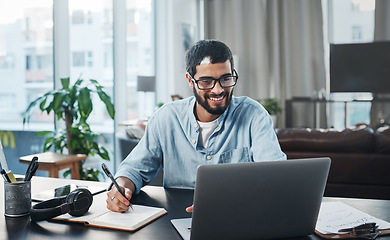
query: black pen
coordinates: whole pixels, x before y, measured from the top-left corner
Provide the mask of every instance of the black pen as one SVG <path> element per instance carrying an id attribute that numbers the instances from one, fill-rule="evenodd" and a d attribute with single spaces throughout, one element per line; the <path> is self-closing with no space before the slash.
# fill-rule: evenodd
<path id="1" fill-rule="evenodd" d="M 27 169 L 26 172 L 25 176 L 24 181 L 30 181 L 32 177 L 35 173 L 35 172 L 38 167 L 39 163 L 37 163 L 38 159 L 38 157 L 34 156 Z"/>
<path id="2" fill-rule="evenodd" d="M 104 163 L 101 164 L 102 168 L 106 175 L 110 178 L 112 182 L 120 193 L 121 193 L 122 196 L 127 199 L 124 192 L 122 190 L 107 167 Z M 132 208 L 131 202 L 129 205 L 132 210 L 134 211 L 133 206 Z"/>
<path id="3" fill-rule="evenodd" d="M 26 181 L 30 181 L 31 179 L 35 174 L 35 173 L 37 170 L 39 166 L 39 162 L 35 162 L 33 166 L 32 167 L 27 179 L 26 180 Z"/>
<path id="4" fill-rule="evenodd" d="M 2 168 L 1 173 L 3 177 L 4 181 L 10 183 L 11 182 L 8 177 L 4 169 L 3 170 Z"/>

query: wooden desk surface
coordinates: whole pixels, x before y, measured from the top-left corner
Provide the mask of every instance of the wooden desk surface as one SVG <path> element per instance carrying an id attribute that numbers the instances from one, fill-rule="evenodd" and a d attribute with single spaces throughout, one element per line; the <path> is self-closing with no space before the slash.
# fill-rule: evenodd
<path id="1" fill-rule="evenodd" d="M 19 218 L 9 218 L 4 216 L 4 185 L 0 184 L 1 197 L 0 216 L 0 239 L 83 239 L 116 239 L 121 240 L 125 239 L 146 240 L 151 239 L 166 240 L 182 240 L 170 222 L 170 219 L 191 217 L 191 214 L 185 212 L 185 208 L 193 203 L 193 190 L 167 189 L 160 187 L 147 186 L 142 189 L 141 193 L 133 197 L 132 203 L 160 207 L 164 207 L 169 213 L 158 219 L 135 232 L 128 232 L 85 226 L 79 223 L 65 223 L 50 221 L 46 221 L 35 223 L 31 223 L 29 217 Z M 390 221 L 390 201 L 386 200 L 377 200 L 334 198 L 325 198 L 324 201 L 333 200 L 339 200 L 351 205 L 379 218 Z M 106 187 L 110 183 L 79 181 L 81 180 L 70 180 L 51 178 L 37 177 L 33 177 L 32 182 L 32 192 L 38 192 L 72 183 L 87 185 L 102 186 Z M 293 238 L 296 240 L 323 239 L 313 234 L 309 236 L 300 238 Z M 390 236 L 384 236 L 377 239 L 390 239 Z"/>

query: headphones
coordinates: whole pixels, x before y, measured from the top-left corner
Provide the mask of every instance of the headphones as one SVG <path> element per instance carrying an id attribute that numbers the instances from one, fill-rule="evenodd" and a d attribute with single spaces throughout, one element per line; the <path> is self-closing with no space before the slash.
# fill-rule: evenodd
<path id="1" fill-rule="evenodd" d="M 68 213 L 73 216 L 78 217 L 83 215 L 87 213 L 93 201 L 93 196 L 89 190 L 85 188 L 80 188 L 73 191 L 66 196 L 59 198 L 55 198 L 35 204 L 30 211 L 31 220 L 35 222 L 35 221 L 39 221 L 46 220 L 56 217 L 60 215 Z"/>

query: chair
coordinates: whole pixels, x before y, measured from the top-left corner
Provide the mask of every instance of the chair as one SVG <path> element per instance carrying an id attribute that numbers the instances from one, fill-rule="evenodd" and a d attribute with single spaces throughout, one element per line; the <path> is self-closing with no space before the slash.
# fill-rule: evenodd
<path id="1" fill-rule="evenodd" d="M 172 102 L 173 101 L 174 101 L 183 99 L 184 98 L 177 94 L 173 94 L 175 95 L 171 95 Z"/>

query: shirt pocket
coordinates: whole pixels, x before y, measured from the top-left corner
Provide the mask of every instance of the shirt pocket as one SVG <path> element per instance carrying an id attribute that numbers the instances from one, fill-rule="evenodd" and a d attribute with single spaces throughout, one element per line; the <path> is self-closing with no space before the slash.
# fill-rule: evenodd
<path id="1" fill-rule="evenodd" d="M 244 148 L 230 150 L 222 153 L 220 156 L 219 161 L 219 163 L 230 163 L 247 162 L 251 162 L 251 160 L 249 156 L 249 151 L 248 147 L 244 147 Z"/>

